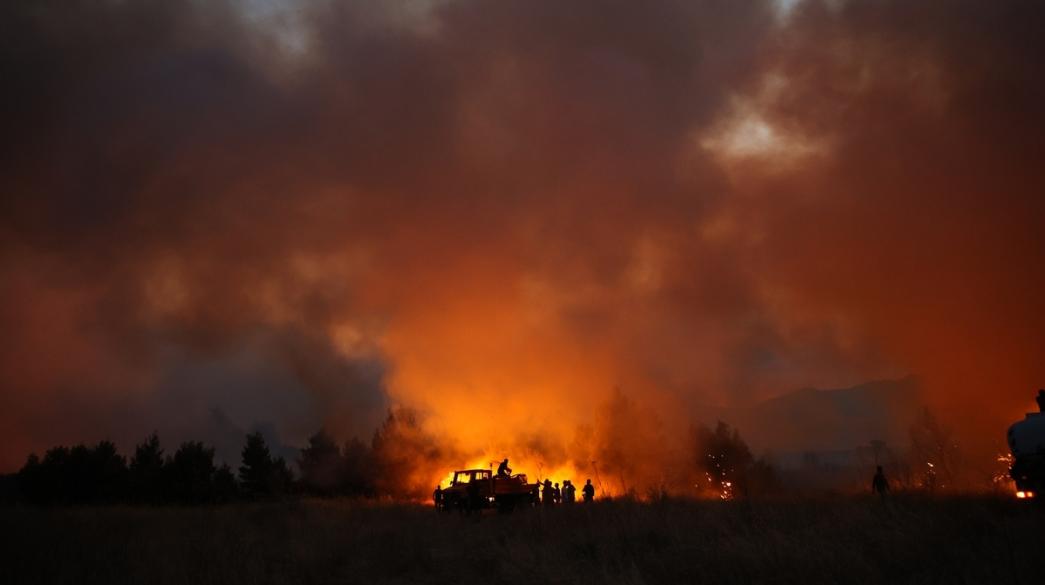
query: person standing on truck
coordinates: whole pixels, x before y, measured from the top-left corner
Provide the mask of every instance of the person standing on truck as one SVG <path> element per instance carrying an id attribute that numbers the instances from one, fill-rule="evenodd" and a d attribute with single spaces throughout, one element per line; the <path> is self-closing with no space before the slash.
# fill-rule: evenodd
<path id="1" fill-rule="evenodd" d="M 508 465 L 509 461 L 506 457 L 499 465 L 497 471 L 497 476 L 502 477 L 510 477 L 512 470 Z"/>
<path id="2" fill-rule="evenodd" d="M 583 501 L 586 503 L 590 503 L 594 500 L 595 489 L 591 482 L 590 477 L 586 482 L 582 489 Z"/>
<path id="3" fill-rule="evenodd" d="M 877 494 L 883 498 L 889 493 L 889 484 L 884 473 L 883 468 L 880 464 L 877 468 L 876 472 L 872 480 L 872 493 Z"/>

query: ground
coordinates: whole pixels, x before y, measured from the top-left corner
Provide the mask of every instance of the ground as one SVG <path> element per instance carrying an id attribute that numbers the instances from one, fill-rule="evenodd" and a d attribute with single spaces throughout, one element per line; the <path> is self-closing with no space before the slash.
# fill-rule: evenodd
<path id="1" fill-rule="evenodd" d="M 836 497 L 832 498 L 725 502 L 706 501 L 606 502 L 567 508 L 468 517 L 438 513 L 426 506 L 380 505 L 338 500 L 313 500 L 206 508 L 169 508 L 3 509 L 2 565 L 6 583 L 204 584 L 273 583 L 525 583 L 649 583 L 1040 583 L 1043 508 L 1001 498 L 891 499 Z"/>

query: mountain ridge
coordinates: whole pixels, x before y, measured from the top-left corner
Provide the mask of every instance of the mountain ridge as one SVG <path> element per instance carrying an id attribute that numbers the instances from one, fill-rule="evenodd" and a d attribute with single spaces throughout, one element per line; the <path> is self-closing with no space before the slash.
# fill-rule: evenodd
<path id="1" fill-rule="evenodd" d="M 906 442 L 910 427 L 921 407 L 921 383 L 915 375 L 900 378 L 875 380 L 844 388 L 821 389 L 805 387 L 767 399 L 748 407 L 718 409 L 714 417 L 735 427 L 756 452 L 809 451 L 826 451 L 853 448 L 877 440 L 892 444 L 902 444 Z"/>

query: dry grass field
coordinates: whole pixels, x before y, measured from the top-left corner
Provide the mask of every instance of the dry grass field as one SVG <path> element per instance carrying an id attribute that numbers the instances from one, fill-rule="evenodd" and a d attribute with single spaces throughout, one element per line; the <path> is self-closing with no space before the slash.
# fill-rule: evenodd
<path id="1" fill-rule="evenodd" d="M 207 508 L 106 508 L 52 509 L 8 508 L 3 510 L 3 582 L 14 584 L 47 583 L 98 584 L 425 583 L 589 583 L 593 584 L 734 583 L 1041 583 L 1044 509 L 997 498 L 893 499 L 839 498 L 722 502 L 602 502 L 595 505 L 468 517 L 437 513 L 429 507 L 314 500 Z"/>

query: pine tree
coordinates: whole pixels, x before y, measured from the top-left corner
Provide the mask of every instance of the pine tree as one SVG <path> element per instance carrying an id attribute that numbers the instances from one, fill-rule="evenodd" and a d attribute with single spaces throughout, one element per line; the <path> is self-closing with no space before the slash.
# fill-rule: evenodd
<path id="1" fill-rule="evenodd" d="M 163 487 L 164 453 L 156 433 L 154 432 L 146 438 L 144 442 L 137 445 L 129 466 L 130 488 L 133 500 L 143 501 L 155 503 L 161 500 Z"/>
<path id="2" fill-rule="evenodd" d="M 164 474 L 167 479 L 167 486 L 173 499 L 187 503 L 201 503 L 211 501 L 213 494 L 213 476 L 216 469 L 213 461 L 214 449 L 205 447 L 201 442 L 190 441 L 182 444 L 173 457 L 169 458 L 164 466 Z"/>
<path id="3" fill-rule="evenodd" d="M 118 453 L 115 444 L 108 440 L 104 440 L 97 444 L 90 452 L 90 481 L 92 485 L 91 496 L 91 501 L 98 502 L 111 503 L 124 499 L 127 489 L 127 466 L 125 457 Z"/>
<path id="4" fill-rule="evenodd" d="M 343 469 L 343 463 L 341 451 L 333 440 L 324 430 L 321 430 L 309 438 L 309 445 L 301 451 L 301 455 L 298 463 L 301 473 L 301 480 L 302 488 L 311 493 L 322 495 L 331 495 L 338 489 Z"/>
<path id="5" fill-rule="evenodd" d="M 232 501 L 238 496 L 239 487 L 234 473 L 228 464 L 224 464 L 216 470 L 213 476 L 213 493 L 214 501 L 221 503 Z"/>
<path id="6" fill-rule="evenodd" d="M 346 495 L 359 496 L 374 496 L 376 489 L 373 481 L 375 462 L 375 458 L 371 449 L 356 437 L 345 443 L 342 453 L 342 468 L 340 474 L 340 491 Z"/>
<path id="7" fill-rule="evenodd" d="M 242 464 L 239 468 L 239 476 L 242 488 L 245 494 L 252 497 L 257 497 L 271 494 L 272 483 L 271 479 L 273 475 L 275 463 L 264 438 L 259 431 L 246 436 L 246 443 L 242 451 Z"/>
<path id="8" fill-rule="evenodd" d="M 701 426 L 694 433 L 696 449 L 696 467 L 707 490 L 721 499 L 731 499 L 743 488 L 742 484 L 749 470 L 754 463 L 754 459 L 747 445 L 740 436 L 738 431 L 720 420 L 714 430 Z"/>

